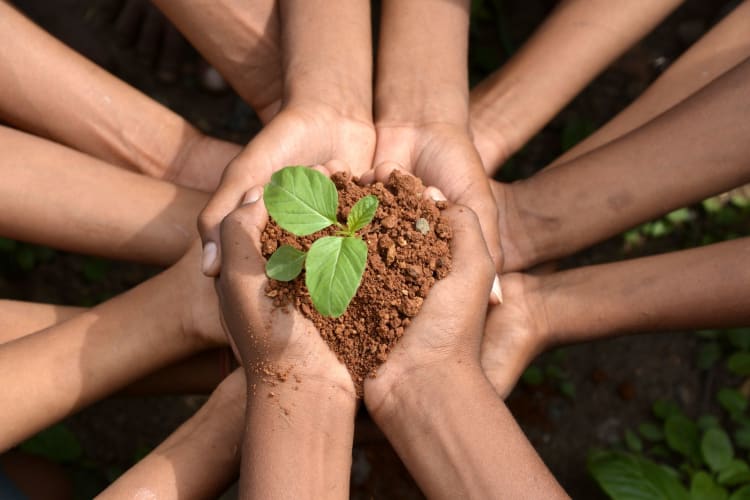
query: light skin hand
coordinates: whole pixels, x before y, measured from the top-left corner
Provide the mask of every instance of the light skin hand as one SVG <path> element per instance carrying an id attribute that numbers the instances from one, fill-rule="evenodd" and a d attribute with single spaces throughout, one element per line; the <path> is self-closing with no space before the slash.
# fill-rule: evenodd
<path id="1" fill-rule="evenodd" d="M 564 493 L 546 468 L 481 370 L 479 352 L 489 291 L 495 274 L 494 265 L 487 251 L 476 216 L 467 208 L 455 206 L 444 211 L 454 230 L 452 244 L 453 266 L 450 274 L 434 285 L 419 314 L 410 325 L 374 378 L 365 381 L 365 402 L 370 413 L 386 435 L 425 494 L 431 498 L 492 498 L 501 493 L 509 498 L 564 498 Z"/>
<path id="2" fill-rule="evenodd" d="M 375 110 L 377 142 L 373 166 L 393 162 L 442 191 L 450 201 L 466 205 L 477 213 L 498 270 L 502 270 L 502 252 L 497 227 L 497 210 L 487 178 L 469 133 L 467 56 L 469 15 L 468 2 L 444 0 L 435 2 L 422 0 L 403 2 L 393 0 L 383 2 L 383 7 L 378 56 L 378 69 L 375 90 Z M 430 23 L 421 22 L 427 15 Z"/>
<path id="3" fill-rule="evenodd" d="M 375 136 L 372 120 L 372 78 L 369 3 L 362 0 L 313 0 L 305 2 L 283 1 L 279 3 L 281 26 L 284 84 L 284 107 L 278 114 L 226 169 L 220 186 L 199 217 L 198 224 L 204 247 L 203 270 L 208 275 L 217 276 L 221 263 L 221 248 L 218 225 L 225 216 L 239 205 L 250 187 L 265 184 L 273 172 L 289 165 L 314 165 L 339 160 L 350 165 L 354 174 L 359 175 L 371 167 Z M 332 29 L 330 20 L 334 20 L 339 29 Z"/>
<path id="4" fill-rule="evenodd" d="M 284 310 L 276 309 L 264 292 L 267 281 L 259 237 L 269 218 L 261 200 L 262 187 L 253 187 L 248 193 L 248 202 L 225 218 L 220 228 L 224 251 L 224 263 L 217 284 L 224 322 L 242 361 L 249 387 L 240 481 L 240 497 L 245 498 L 323 498 L 347 498 L 356 403 L 354 384 L 347 370 L 328 347 L 312 323 L 291 306 Z"/>

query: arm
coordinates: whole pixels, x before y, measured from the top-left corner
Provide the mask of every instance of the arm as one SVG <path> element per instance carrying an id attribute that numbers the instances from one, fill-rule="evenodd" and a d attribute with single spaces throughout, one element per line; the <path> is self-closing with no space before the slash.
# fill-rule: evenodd
<path id="1" fill-rule="evenodd" d="M 281 106 L 282 80 L 278 4 L 276 0 L 255 1 L 250 3 L 236 0 L 223 1 L 205 0 L 153 0 L 157 6 L 211 64 L 227 79 L 238 94 L 253 108 L 265 124 L 279 111 Z"/>
<path id="2" fill-rule="evenodd" d="M 374 160 L 375 166 L 385 162 L 394 162 L 442 191 L 449 200 L 469 206 L 479 215 L 483 230 L 498 268 L 502 267 L 499 236 L 497 232 L 497 208 L 487 179 L 469 133 L 467 56 L 468 50 L 469 2 L 462 0 L 414 0 L 410 1 L 386 0 L 383 4 L 377 65 L 378 69 L 375 91 L 375 109 L 377 144 Z"/>
<path id="3" fill-rule="evenodd" d="M 565 498 L 564 493 L 525 437 L 503 402 L 497 396 L 481 370 L 479 352 L 487 301 L 494 275 L 494 268 L 488 254 L 475 216 L 467 209 L 455 206 L 442 213 L 450 220 L 454 233 L 451 246 L 453 261 L 450 275 L 434 285 L 419 314 L 412 322 L 374 378 L 365 381 L 365 402 L 370 413 L 386 435 L 426 495 L 431 498 L 494 498 L 500 496 L 511 498 Z"/>
<path id="4" fill-rule="evenodd" d="M 260 247 L 260 235 L 268 219 L 261 197 L 262 187 L 250 189 L 255 199 L 231 213 L 222 224 L 221 235 L 226 250 L 224 264 L 217 285 L 224 322 L 241 358 L 248 382 L 247 402 L 240 482 L 240 497 L 248 498 L 348 498 L 348 491 L 356 398 L 353 382 L 344 365 L 338 361 L 311 322 L 294 309 L 283 311 L 273 306 L 270 298 L 261 295 L 266 283 L 265 264 Z"/>
<path id="5" fill-rule="evenodd" d="M 0 400 L 15 410 L 0 414 L 0 450 L 8 449 L 26 437 L 155 370 L 201 350 L 223 345 L 224 336 L 219 325 L 218 310 L 211 282 L 196 272 L 198 249 L 194 248 L 180 263 L 152 279 L 121 295 L 64 322 L 31 335 L 0 345 L 0 376 L 14 383 L 2 385 Z"/>
<path id="6" fill-rule="evenodd" d="M 0 186 L 0 232 L 3 236 L 71 251 L 141 262 L 167 265 L 179 260 L 195 237 L 195 220 L 206 199 L 205 194 L 120 169 L 68 148 L 0 125 L 0 173 L 4 179 Z"/>
<path id="7" fill-rule="evenodd" d="M 482 349 L 482 366 L 501 397 L 507 396 L 525 367 L 538 354 L 552 346 L 599 339 L 624 334 L 743 326 L 750 323 L 750 301 L 746 293 L 750 272 L 746 264 L 750 255 L 750 237 L 708 246 L 609 264 L 584 267 L 543 276 L 534 276 L 512 273 L 504 276 L 503 288 L 506 299 L 504 306 L 493 309 L 488 317 Z"/>
<path id="8" fill-rule="evenodd" d="M 645 124 L 660 114 L 681 102 L 750 56 L 750 40 L 747 36 L 747 27 L 750 22 L 750 1 L 744 1 L 697 42 L 676 61 L 628 107 L 590 136 L 556 159 L 551 165 L 559 165 L 581 156 L 614 140 Z"/>
<path id="9" fill-rule="evenodd" d="M 223 218 L 240 204 L 249 188 L 267 182 L 272 173 L 288 165 L 307 165 L 326 164 L 332 161 L 342 161 L 351 166 L 354 174 L 359 175 L 371 167 L 375 138 L 372 122 L 372 75 L 369 3 L 365 0 L 317 0 L 303 1 L 281 0 L 278 5 L 281 27 L 283 85 L 283 107 L 273 120 L 256 136 L 227 168 L 220 185 L 199 217 L 199 229 L 204 246 L 204 273 L 214 276 L 219 272 L 221 260 L 220 225 Z"/>
<path id="10" fill-rule="evenodd" d="M 508 158 L 519 149 L 592 80 L 601 71 L 652 29 L 680 4 L 683 0 L 641 0 L 625 2 L 613 2 L 606 0 L 567 0 L 560 3 L 535 33 L 508 62 L 471 91 L 471 125 L 475 143 L 488 173 L 493 173 Z"/>
<path id="11" fill-rule="evenodd" d="M 236 370 L 220 384 L 206 403 L 186 422 L 182 425 L 154 450 L 119 478 L 97 497 L 101 499 L 142 498 L 146 493 L 146 498 L 217 498 L 235 476 L 240 461 L 239 446 L 241 440 L 244 415 L 246 383 L 242 370 Z"/>
<path id="12" fill-rule="evenodd" d="M 0 119 L 34 133 L 68 145 L 117 165 L 142 172 L 151 176 L 210 191 L 217 184 L 223 168 L 239 151 L 239 146 L 205 136 L 179 116 L 111 75 L 73 51 L 40 29 L 5 2 L 0 2 L 0 60 L 4 69 L 0 74 Z"/>
<path id="13" fill-rule="evenodd" d="M 505 239 L 506 243 L 515 245 L 515 249 L 506 249 L 507 271 L 516 270 L 570 254 L 647 220 L 750 181 L 750 144 L 746 139 L 750 133 L 750 125 L 746 119 L 750 106 L 750 60 L 746 60 L 692 96 L 638 129 L 602 147 L 558 167 L 546 169 L 530 178 L 507 186 L 495 184 L 498 203 L 504 207 L 503 232 L 514 237 Z"/>

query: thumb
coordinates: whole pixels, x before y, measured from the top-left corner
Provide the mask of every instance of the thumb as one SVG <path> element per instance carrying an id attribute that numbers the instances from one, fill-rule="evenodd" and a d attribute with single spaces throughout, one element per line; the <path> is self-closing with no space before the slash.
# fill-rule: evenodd
<path id="1" fill-rule="evenodd" d="M 244 275 L 265 277 L 265 260 L 262 255 L 260 238 L 268 220 L 268 213 L 262 200 L 263 186 L 254 186 L 247 192 L 243 204 L 224 218 L 220 225 L 220 236 L 219 241 L 221 242 L 223 266 L 228 272 Z"/>

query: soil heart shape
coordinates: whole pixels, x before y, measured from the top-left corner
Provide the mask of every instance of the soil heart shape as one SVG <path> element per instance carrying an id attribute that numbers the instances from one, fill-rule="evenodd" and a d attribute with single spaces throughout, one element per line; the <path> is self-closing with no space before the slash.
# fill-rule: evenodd
<path id="1" fill-rule="evenodd" d="M 359 185 L 356 179 L 338 172 L 331 177 L 338 191 L 339 203 L 337 216 L 339 221 L 346 221 L 348 213 L 357 200 L 371 194 L 378 198 L 379 205 L 372 222 L 359 233 L 368 246 L 367 263 L 360 286 L 344 314 L 336 318 L 324 317 L 314 307 L 305 285 L 304 272 L 292 281 L 284 282 L 269 279 L 265 294 L 272 298 L 276 307 L 292 305 L 313 322 L 328 345 L 348 368 L 360 396 L 365 377 L 374 375 L 413 318 L 419 311 L 433 284 L 447 275 L 451 268 L 450 244 L 452 229 L 441 213 L 446 203 L 421 198 L 423 186 L 417 178 L 393 172 L 386 184 Z M 281 245 L 289 245 L 305 252 L 317 238 L 334 234 L 335 228 L 331 227 L 304 237 L 296 236 L 282 229 L 270 217 L 261 237 L 263 255 L 267 260 Z"/>

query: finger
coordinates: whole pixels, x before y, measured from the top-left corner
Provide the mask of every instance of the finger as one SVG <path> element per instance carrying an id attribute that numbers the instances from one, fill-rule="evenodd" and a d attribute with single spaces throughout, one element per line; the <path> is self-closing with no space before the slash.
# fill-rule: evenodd
<path id="1" fill-rule="evenodd" d="M 489 255 L 477 216 L 469 208 L 459 205 L 453 205 L 443 211 L 442 215 L 447 219 L 453 231 L 453 236 L 451 240 L 452 267 L 448 276 L 436 283 L 429 295 L 446 294 L 452 297 L 460 297 L 462 302 L 481 310 L 481 316 L 484 317 L 487 301 L 495 275 L 494 265 Z M 442 306 L 446 300 L 429 301 L 429 297 L 424 306 L 425 316 L 430 317 L 429 310 L 431 304 L 435 304 L 436 310 L 431 312 L 439 317 L 443 316 Z"/>
<path id="2" fill-rule="evenodd" d="M 424 190 L 422 195 L 424 199 L 431 199 L 434 201 L 447 201 L 447 199 L 440 189 L 433 186 L 429 186 Z"/>
<path id="3" fill-rule="evenodd" d="M 251 175 L 244 175 L 251 170 L 235 162 L 239 160 L 234 160 L 226 169 L 219 187 L 198 216 L 198 229 L 203 245 L 202 270 L 205 275 L 213 277 L 217 276 L 221 267 L 222 255 L 220 235 L 220 224 L 224 217 L 240 205 L 247 192 L 247 186 L 252 186 L 258 184 Z"/>
<path id="4" fill-rule="evenodd" d="M 351 176 L 351 169 L 348 163 L 342 160 L 334 159 L 326 162 L 325 166 L 331 174 L 338 172 L 343 172 L 347 174 L 347 176 Z"/>
<path id="5" fill-rule="evenodd" d="M 501 240 L 499 232 L 498 221 L 498 211 L 496 202 L 486 177 L 483 177 L 483 179 L 472 184 L 467 187 L 462 194 L 454 200 L 458 203 L 463 204 L 472 209 L 476 214 L 478 218 L 491 256 L 496 268 L 497 272 L 501 273 L 503 268 L 503 260 Z"/>
<path id="6" fill-rule="evenodd" d="M 223 266 L 225 270 L 222 275 L 228 273 L 233 274 L 238 273 L 244 275 L 265 276 L 265 260 L 262 255 L 260 241 L 262 233 L 268 220 L 268 215 L 262 199 L 263 186 L 253 186 L 247 193 L 244 204 L 230 213 L 222 222 L 220 227 L 221 239 L 221 246 L 223 250 Z"/>
<path id="7" fill-rule="evenodd" d="M 376 182 L 388 183 L 387 182 L 391 174 L 394 170 L 398 170 L 401 173 L 407 175 L 414 175 L 409 172 L 400 164 L 396 162 L 390 161 L 386 161 L 376 165 L 374 169 L 374 177 Z"/>

